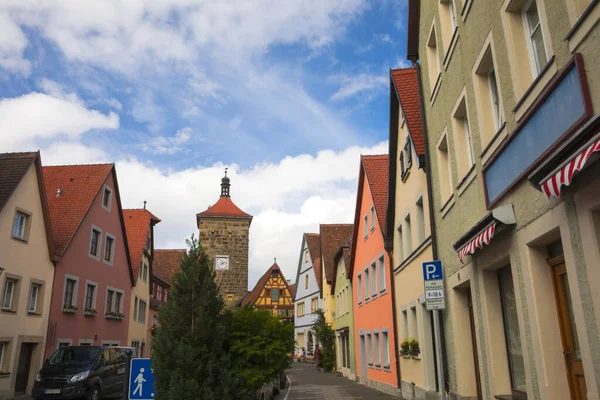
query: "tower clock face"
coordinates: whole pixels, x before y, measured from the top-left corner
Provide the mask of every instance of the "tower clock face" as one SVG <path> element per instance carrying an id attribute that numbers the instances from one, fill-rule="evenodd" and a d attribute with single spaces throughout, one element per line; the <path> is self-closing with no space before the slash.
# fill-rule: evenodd
<path id="1" fill-rule="evenodd" d="M 216 270 L 229 270 L 229 256 L 217 256 L 215 257 L 216 263 Z"/>

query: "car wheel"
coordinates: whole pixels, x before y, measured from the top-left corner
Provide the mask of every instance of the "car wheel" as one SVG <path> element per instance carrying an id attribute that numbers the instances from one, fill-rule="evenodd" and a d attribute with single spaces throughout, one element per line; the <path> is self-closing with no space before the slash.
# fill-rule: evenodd
<path id="1" fill-rule="evenodd" d="M 99 400 L 100 398 L 100 391 L 98 387 L 99 386 L 93 386 L 89 391 L 87 396 L 87 400 Z"/>

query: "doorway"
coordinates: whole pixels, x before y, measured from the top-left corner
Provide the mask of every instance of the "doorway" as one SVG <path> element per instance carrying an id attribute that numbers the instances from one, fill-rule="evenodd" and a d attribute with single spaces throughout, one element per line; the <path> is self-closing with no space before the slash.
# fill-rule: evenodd
<path id="1" fill-rule="evenodd" d="M 575 322 L 570 292 L 569 281 L 564 260 L 564 256 L 560 255 L 547 261 L 552 268 L 552 276 L 560 330 L 561 336 L 562 347 L 571 397 L 572 400 L 583 400 L 587 399 L 587 390 L 580 348 L 578 339 L 576 322 Z"/>
<path id="2" fill-rule="evenodd" d="M 467 303 L 469 312 L 469 316 L 471 337 L 473 358 L 477 395 L 478 400 L 483 400 L 482 391 L 481 380 L 479 368 L 478 351 L 476 331 L 471 290 L 470 286 L 466 291 L 467 295 Z"/>
<path id="3" fill-rule="evenodd" d="M 35 343 L 22 343 L 19 354 L 19 358 L 16 377 L 15 386 L 15 394 L 22 394 L 26 393 L 30 374 L 30 370 L 33 351 Z"/>
<path id="4" fill-rule="evenodd" d="M 367 364 L 366 357 L 366 353 L 365 338 L 364 334 L 360 334 L 359 338 L 360 358 L 360 376 L 364 378 L 368 378 Z"/>

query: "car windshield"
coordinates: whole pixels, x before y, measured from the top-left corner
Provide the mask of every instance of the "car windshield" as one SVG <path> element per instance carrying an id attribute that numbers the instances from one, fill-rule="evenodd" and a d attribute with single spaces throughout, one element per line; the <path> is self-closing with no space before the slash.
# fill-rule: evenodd
<path id="1" fill-rule="evenodd" d="M 99 349 L 86 347 L 63 347 L 56 351 L 49 360 L 49 365 L 88 365 L 94 360 L 99 352 Z"/>

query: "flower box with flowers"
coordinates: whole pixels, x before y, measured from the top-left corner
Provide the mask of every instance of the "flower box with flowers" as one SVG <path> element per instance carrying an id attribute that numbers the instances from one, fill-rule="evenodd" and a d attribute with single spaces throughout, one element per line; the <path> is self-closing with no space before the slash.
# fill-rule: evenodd
<path id="1" fill-rule="evenodd" d="M 108 319 L 123 320 L 125 316 L 124 315 L 124 314 L 117 312 L 108 312 L 105 314 L 105 318 Z"/>
<path id="2" fill-rule="evenodd" d="M 84 316 L 95 316 L 97 314 L 97 310 L 90 308 L 85 308 L 84 311 Z"/>
<path id="3" fill-rule="evenodd" d="M 63 313 L 77 313 L 75 312 L 79 309 L 75 306 L 71 305 L 63 305 L 62 310 Z"/>

